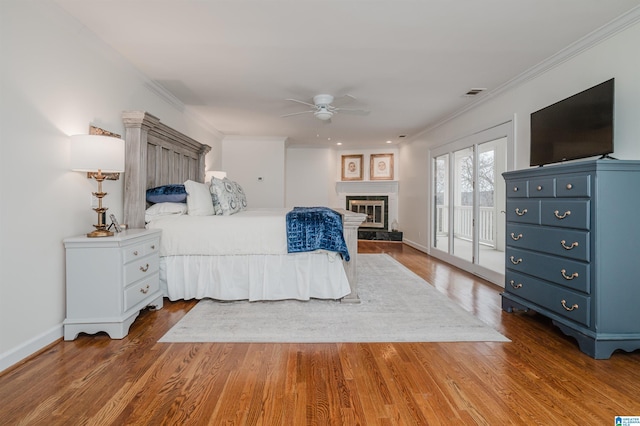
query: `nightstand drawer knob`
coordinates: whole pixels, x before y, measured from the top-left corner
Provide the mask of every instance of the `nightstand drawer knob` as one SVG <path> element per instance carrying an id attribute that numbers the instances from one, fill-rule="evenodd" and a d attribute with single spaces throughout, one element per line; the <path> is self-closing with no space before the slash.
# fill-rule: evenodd
<path id="1" fill-rule="evenodd" d="M 148 286 L 147 284 L 146 287 L 140 289 L 140 292 L 144 294 L 147 294 L 150 288 L 149 284 Z"/>
<path id="2" fill-rule="evenodd" d="M 138 255 L 138 251 L 137 250 L 133 252 L 133 255 L 136 256 Z"/>
<path id="3" fill-rule="evenodd" d="M 138 269 L 143 272 L 147 272 L 149 268 L 149 264 L 147 263 L 144 267 L 142 266 Z"/>
<path id="4" fill-rule="evenodd" d="M 154 250 L 155 250 L 156 246 L 155 245 L 151 245 L 151 249 Z"/>

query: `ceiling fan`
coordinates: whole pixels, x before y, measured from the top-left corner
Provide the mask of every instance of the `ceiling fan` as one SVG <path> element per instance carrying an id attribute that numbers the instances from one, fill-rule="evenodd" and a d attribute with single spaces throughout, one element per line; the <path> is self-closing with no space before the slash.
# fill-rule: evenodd
<path id="1" fill-rule="evenodd" d="M 367 115 L 371 111 L 360 109 L 343 108 L 338 106 L 332 105 L 334 101 L 334 97 L 328 94 L 320 94 L 313 97 L 313 104 L 303 101 L 295 99 L 286 99 L 286 100 L 306 105 L 312 108 L 312 109 L 305 111 L 282 115 L 281 117 L 286 117 L 303 114 L 312 113 L 316 118 L 329 123 L 334 114 L 339 113 L 345 113 L 361 115 Z M 353 96 L 348 94 L 335 99 L 337 101 L 347 100 L 351 101 L 357 99 Z"/>

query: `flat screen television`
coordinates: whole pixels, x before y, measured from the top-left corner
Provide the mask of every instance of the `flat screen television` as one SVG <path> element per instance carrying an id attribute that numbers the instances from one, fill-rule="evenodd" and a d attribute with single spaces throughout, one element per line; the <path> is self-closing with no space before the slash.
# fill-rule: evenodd
<path id="1" fill-rule="evenodd" d="M 531 114 L 531 129 L 530 166 L 537 166 L 571 160 L 596 156 L 606 156 L 613 152 L 614 130 L 614 78 L 597 85 L 535 112 Z"/>

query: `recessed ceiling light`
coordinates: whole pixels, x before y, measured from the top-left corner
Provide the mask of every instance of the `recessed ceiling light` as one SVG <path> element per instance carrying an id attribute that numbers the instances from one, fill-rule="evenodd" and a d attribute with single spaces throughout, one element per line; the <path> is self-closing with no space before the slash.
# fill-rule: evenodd
<path id="1" fill-rule="evenodd" d="M 387 144 L 391 144 L 393 142 L 391 140 L 387 140 L 386 142 Z"/>
<path id="2" fill-rule="evenodd" d="M 336 145 L 341 146 L 342 144 L 342 142 L 337 142 Z"/>

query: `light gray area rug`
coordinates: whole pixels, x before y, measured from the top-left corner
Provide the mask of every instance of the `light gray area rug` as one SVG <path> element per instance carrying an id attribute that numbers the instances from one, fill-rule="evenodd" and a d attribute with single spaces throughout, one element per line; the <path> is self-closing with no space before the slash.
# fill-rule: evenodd
<path id="1" fill-rule="evenodd" d="M 358 263 L 360 304 L 349 304 L 326 300 L 255 302 L 242 301 L 234 302 L 220 302 L 207 299 L 201 300 L 192 310 L 161 338 L 159 342 L 251 342 L 284 343 L 369 342 L 430 342 L 485 341 L 509 342 L 508 339 L 454 303 L 432 286 L 388 255 L 382 254 L 358 254 Z"/>

